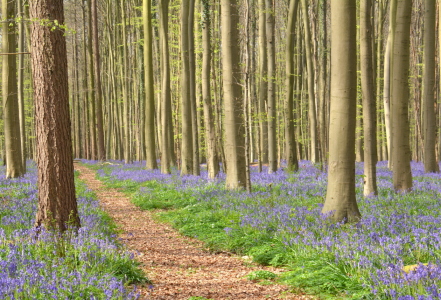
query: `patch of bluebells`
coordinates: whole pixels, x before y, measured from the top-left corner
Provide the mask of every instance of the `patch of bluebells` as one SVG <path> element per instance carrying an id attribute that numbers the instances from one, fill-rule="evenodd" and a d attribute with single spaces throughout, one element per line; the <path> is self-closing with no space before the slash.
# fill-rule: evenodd
<path id="1" fill-rule="evenodd" d="M 130 259 L 131 254 L 122 250 L 110 229 L 109 225 L 99 212 L 98 203 L 87 190 L 78 197 L 79 209 L 82 226 L 77 232 L 70 230 L 63 236 L 42 229 L 38 230 L 33 227 L 37 208 L 36 169 L 34 163 L 28 162 L 28 172 L 24 177 L 15 179 L 6 179 L 4 166 L 0 168 L 0 299 L 138 299 L 138 294 L 132 289 L 127 288 L 123 280 L 118 278 L 107 269 L 114 261 Z"/>
<path id="2" fill-rule="evenodd" d="M 144 170 L 144 162 L 124 165 L 120 162 L 100 170 L 101 176 L 115 180 L 133 180 L 139 182 L 155 180 L 176 189 L 192 193 L 198 200 L 212 203 L 213 208 L 240 214 L 240 222 L 225 229 L 226 234 L 231 235 L 234 230 L 256 230 L 270 234 L 277 240 L 282 242 L 293 255 L 298 257 L 313 256 L 323 257 L 333 264 L 343 265 L 348 272 L 348 277 L 364 283 L 365 288 L 370 289 L 374 298 L 403 299 L 441 299 L 441 174 L 425 174 L 423 164 L 414 161 L 411 165 L 414 181 L 413 191 L 407 194 L 395 194 L 391 179 L 392 173 L 387 167 L 387 162 L 378 162 L 377 167 L 377 179 L 379 195 L 375 197 L 363 197 L 363 163 L 356 164 L 356 183 L 357 199 L 363 218 L 358 224 L 333 224 L 320 212 L 326 195 L 327 174 L 309 162 L 301 160 L 299 172 L 289 173 L 281 169 L 271 174 L 264 168 L 263 172 L 257 172 L 257 167 L 251 167 L 252 193 L 225 190 L 224 185 L 225 174 L 221 174 L 216 180 L 208 180 L 206 171 L 202 171 L 200 176 L 180 176 L 176 170 L 169 175 L 160 174 L 157 170 L 152 171 Z M 418 264 L 415 269 L 406 273 L 403 266 Z M 140 192 L 149 193 L 148 188 Z"/>

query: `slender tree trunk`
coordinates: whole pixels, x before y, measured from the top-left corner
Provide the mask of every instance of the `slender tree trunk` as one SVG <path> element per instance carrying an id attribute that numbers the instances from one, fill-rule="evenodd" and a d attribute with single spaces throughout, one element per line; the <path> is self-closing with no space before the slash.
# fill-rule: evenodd
<path id="1" fill-rule="evenodd" d="M 268 89 L 267 80 L 267 56 L 266 25 L 266 13 L 265 0 L 259 0 L 259 26 L 258 24 L 259 32 L 259 113 L 260 135 L 261 133 L 260 142 L 260 146 L 261 152 L 259 156 L 259 164 L 268 162 L 268 137 L 267 108 L 266 110 L 267 102 Z"/>
<path id="2" fill-rule="evenodd" d="M 268 157 L 268 172 L 271 173 L 277 171 L 277 150 L 276 121 L 276 87 L 275 82 L 276 78 L 275 47 L 275 13 L 273 0 L 266 0 L 266 37 L 267 45 L 268 67 L 267 79 L 268 85 Z"/>
<path id="3" fill-rule="evenodd" d="M 329 149 L 328 185 L 326 199 L 322 212 L 331 214 L 333 220 L 339 222 L 343 221 L 350 222 L 358 220 L 361 216 L 357 205 L 355 191 L 355 136 L 357 93 L 356 14 L 356 1 L 350 0 L 331 0 L 331 40 L 332 44 L 331 53 L 331 105 Z"/>
<path id="4" fill-rule="evenodd" d="M 219 163 L 216 148 L 216 137 L 211 96 L 210 76 L 211 68 L 211 51 L 212 51 L 210 42 L 211 34 L 210 35 L 211 27 L 210 0 L 202 0 L 202 41 L 203 51 L 202 74 L 202 92 L 204 112 L 205 136 L 207 152 L 207 161 L 208 177 L 212 179 L 218 175 L 219 171 Z"/>
<path id="5" fill-rule="evenodd" d="M 104 142 L 103 110 L 102 105 L 102 93 L 100 52 L 99 47 L 98 24 L 98 13 L 97 0 L 91 0 L 92 26 L 92 33 L 93 55 L 93 62 L 95 74 L 94 78 L 96 107 L 96 121 L 97 143 L 97 157 L 99 161 L 104 161 L 106 158 L 106 152 Z"/>
<path id="6" fill-rule="evenodd" d="M 225 117 L 225 148 L 227 164 L 227 170 L 226 185 L 228 189 L 244 188 L 246 184 L 246 172 L 244 142 L 244 131 L 243 108 L 242 94 L 240 82 L 240 69 L 239 50 L 240 41 L 238 29 L 239 19 L 238 4 L 238 0 L 221 0 L 222 45 L 223 86 L 224 95 Z"/>
<path id="7" fill-rule="evenodd" d="M 93 47 L 92 34 L 92 25 L 93 21 L 92 12 L 92 0 L 88 0 L 88 39 L 87 48 L 89 56 L 89 63 L 88 65 L 90 82 L 89 91 L 89 119 L 91 150 L 91 159 L 96 161 L 98 152 L 97 141 L 97 137 L 96 114 L 96 98 L 95 91 L 96 85 L 94 69 Z"/>
<path id="8" fill-rule="evenodd" d="M 408 114 L 409 92 L 408 77 L 409 79 L 409 57 L 410 35 L 410 27 L 412 4 L 412 0 L 398 0 L 397 6 L 395 35 L 392 56 L 393 57 L 391 78 L 392 84 L 391 96 L 392 128 L 392 159 L 393 179 L 394 189 L 398 192 L 409 192 L 412 188 L 412 177 L 410 165 L 411 157 L 409 138 L 409 125 Z"/>
<path id="9" fill-rule="evenodd" d="M 146 169 L 157 169 L 156 151 L 155 130 L 155 109 L 154 88 L 152 44 L 153 44 L 152 35 L 151 8 L 151 0 L 143 0 L 143 14 L 144 36 L 144 60 L 145 82 L 145 125 L 146 149 Z"/>
<path id="10" fill-rule="evenodd" d="M 15 55 L 3 55 L 2 68 L 3 113 L 5 143 L 6 165 L 6 178 L 14 178 L 22 176 L 25 173 L 22 165 L 22 150 L 20 130 L 19 100 L 17 95 L 18 91 L 17 82 L 17 67 Z M 3 20 L 2 27 L 2 47 L 3 53 L 16 53 L 16 36 L 15 7 L 15 2 L 7 0 L 2 0 L 2 16 Z"/>
<path id="11" fill-rule="evenodd" d="M 24 55 L 20 54 L 18 58 L 18 93 L 19 111 L 20 133 L 20 140 L 22 160 L 22 172 L 26 174 L 26 160 L 27 156 L 26 145 L 26 125 L 25 127 L 26 120 L 25 113 L 24 90 Z M 24 50 L 24 39 L 25 35 L 24 24 L 24 20 L 19 20 L 18 25 L 18 52 L 23 54 Z M 23 0 L 17 0 L 18 13 L 18 17 L 24 17 L 23 8 Z"/>
<path id="12" fill-rule="evenodd" d="M 372 0 L 361 0 L 360 5 L 360 55 L 361 77 L 363 104 L 364 154 L 364 196 L 377 195 L 376 171 L 377 153 L 376 110 L 376 103 L 374 77 L 372 39 L 373 31 L 371 11 L 372 5 Z"/>
<path id="13" fill-rule="evenodd" d="M 436 142 L 436 129 L 435 106 L 435 100 L 434 96 L 435 86 L 435 68 L 436 64 L 435 59 L 435 32 L 436 26 L 435 22 L 436 12 L 436 0 L 425 0 L 424 19 L 424 68 L 423 83 L 424 87 L 423 94 L 423 107 L 424 116 L 423 120 L 424 132 L 424 167 L 426 173 L 433 172 L 439 172 L 439 166 L 437 161 L 435 152 Z"/>
<path id="14" fill-rule="evenodd" d="M 126 23 L 126 0 L 121 0 L 121 6 L 122 28 L 121 27 L 123 45 L 122 56 L 121 74 L 122 86 L 123 107 L 123 111 L 124 117 L 123 116 L 124 137 L 124 160 L 126 164 L 132 161 L 131 149 L 130 145 L 131 141 L 130 136 L 130 107 L 129 98 L 127 93 L 129 88 L 128 87 L 129 83 L 127 78 L 128 72 L 127 68 L 128 66 L 128 55 L 127 36 L 126 32 L 127 28 Z"/>
<path id="15" fill-rule="evenodd" d="M 190 58 L 190 48 L 188 35 L 189 31 L 189 20 L 190 0 L 183 0 L 181 4 L 181 50 L 182 72 L 182 82 L 181 86 L 182 90 L 182 97 L 181 101 L 182 113 L 182 137 L 181 160 L 182 161 L 181 168 L 181 174 L 184 175 L 193 174 L 193 149 L 191 105 L 191 97 Z"/>
<path id="16" fill-rule="evenodd" d="M 297 11 L 299 0 L 291 0 L 290 2 L 286 38 L 286 77 L 285 81 L 286 89 L 285 112 L 285 157 L 287 161 L 287 167 L 288 171 L 298 171 L 298 162 L 297 158 L 294 125 L 294 81 L 295 83 L 294 69 L 295 31 Z"/>
<path id="17" fill-rule="evenodd" d="M 34 86 L 35 112 L 35 122 L 37 142 L 38 186 L 38 207 L 36 219 L 36 226 L 43 226 L 64 231 L 69 226 L 80 226 L 75 193 L 74 176 L 69 109 L 66 42 L 64 32 L 57 24 L 64 25 L 63 1 L 51 0 L 34 0 L 30 2 L 30 20 L 39 20 L 46 19 L 50 16 L 49 22 L 53 22 L 54 26 L 48 26 L 37 21 L 31 22 L 31 49 L 32 71 Z"/>
<path id="18" fill-rule="evenodd" d="M 308 10 L 308 5 L 306 0 L 302 0 L 302 14 L 304 23 L 306 56 L 307 65 L 308 85 L 308 95 L 309 103 L 308 107 L 309 127 L 310 138 L 311 154 L 310 158 L 313 163 L 318 162 L 319 158 L 318 148 L 317 141 L 317 128 L 316 105 L 314 87 L 315 81 L 314 76 L 313 55 L 311 47 L 312 42 L 311 37 Z"/>

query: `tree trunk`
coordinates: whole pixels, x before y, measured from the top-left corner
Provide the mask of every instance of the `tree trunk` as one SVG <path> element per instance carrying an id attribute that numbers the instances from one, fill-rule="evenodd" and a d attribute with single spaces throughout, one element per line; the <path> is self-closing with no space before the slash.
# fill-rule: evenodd
<path id="1" fill-rule="evenodd" d="M 267 55 L 266 28 L 266 15 L 265 0 L 259 0 L 259 26 L 258 24 L 259 32 L 259 112 L 260 138 L 260 147 L 261 151 L 259 155 L 259 164 L 268 162 L 268 133 L 267 112 L 266 108 L 267 102 L 267 95 L 268 91 L 267 82 Z"/>
<path id="2" fill-rule="evenodd" d="M 224 96 L 225 116 L 225 148 L 227 165 L 226 184 L 228 189 L 244 188 L 246 184 L 246 172 L 244 142 L 244 131 L 243 108 L 242 92 L 240 82 L 240 70 L 239 49 L 240 41 L 238 29 L 239 19 L 238 4 L 238 0 L 221 0 L 222 47 L 223 85 Z"/>
<path id="3" fill-rule="evenodd" d="M 423 3 L 425 4 L 424 17 L 424 67 L 423 84 L 424 88 L 423 93 L 423 108 L 424 116 L 423 120 L 424 132 L 424 167 L 426 173 L 433 172 L 439 172 L 439 166 L 437 161 L 435 152 L 436 142 L 436 129 L 435 106 L 434 89 L 435 91 L 435 68 L 436 64 L 435 57 L 435 32 L 436 26 L 435 22 L 436 8 L 436 0 L 427 0 Z"/>
<path id="4" fill-rule="evenodd" d="M 360 7 L 360 55 L 361 77 L 363 104 L 364 154 L 364 196 L 377 195 L 376 171 L 377 153 L 376 108 L 375 86 L 374 81 L 373 58 L 372 39 L 373 31 L 371 11 L 372 5 L 372 0 L 361 0 Z"/>
<path id="5" fill-rule="evenodd" d="M 146 169 L 157 169 L 156 151 L 155 130 L 155 108 L 154 89 L 152 44 L 153 44 L 152 35 L 151 4 L 151 0 L 143 0 L 143 15 L 144 37 L 144 59 L 145 81 L 145 126 L 146 148 Z"/>
<path id="6" fill-rule="evenodd" d="M 410 165 L 411 156 L 409 140 L 409 122 L 408 117 L 409 87 L 408 83 L 409 75 L 409 57 L 410 31 L 412 0 L 398 0 L 397 6 L 395 35 L 394 39 L 392 55 L 392 71 L 391 75 L 392 87 L 391 93 L 392 141 L 392 158 L 393 180 L 394 189 L 398 192 L 409 192 L 412 188 L 412 177 Z"/>
<path id="7" fill-rule="evenodd" d="M 26 125 L 25 127 L 26 120 L 25 113 L 24 90 L 24 54 L 19 54 L 18 60 L 19 58 L 18 73 L 18 97 L 19 111 L 20 133 L 20 143 L 21 147 L 22 169 L 23 174 L 26 173 L 26 160 L 27 156 L 26 145 Z M 24 19 L 18 21 L 18 53 L 24 53 L 24 40 L 25 36 L 24 23 Z M 18 13 L 18 17 L 24 18 L 23 4 L 23 0 L 17 0 Z"/>
<path id="8" fill-rule="evenodd" d="M 184 175 L 193 174 L 193 149 L 192 126 L 191 94 L 190 87 L 191 83 L 190 72 L 190 59 L 189 30 L 189 20 L 190 0 L 183 0 L 181 4 L 181 50 L 182 72 L 181 76 L 182 84 L 181 83 L 182 95 L 181 103 L 182 111 L 181 110 L 182 118 L 182 136 L 181 159 L 181 174 Z"/>
<path id="9" fill-rule="evenodd" d="M 25 173 L 22 165 L 22 148 L 20 136 L 20 124 L 19 105 L 17 93 L 18 92 L 16 72 L 17 73 L 16 55 L 3 55 L 2 70 L 3 111 L 5 142 L 6 170 L 6 178 L 14 178 L 22 176 Z M 4 53 L 16 53 L 16 36 L 15 7 L 15 2 L 7 0 L 2 0 L 2 17 L 4 20 L 2 24 L 2 49 Z"/>
<path id="10" fill-rule="evenodd" d="M 92 36 L 94 69 L 95 73 L 95 81 L 94 83 L 95 87 L 96 115 L 96 122 L 97 144 L 97 157 L 99 161 L 104 161 L 106 158 L 106 152 L 104 142 L 103 110 L 102 105 L 102 97 L 101 74 L 101 68 L 98 29 L 98 13 L 97 0 L 92 0 L 91 4 L 92 22 Z"/>
<path id="11" fill-rule="evenodd" d="M 56 0 L 35 0 L 30 2 L 30 20 L 42 20 L 50 17 L 49 21 L 54 26 L 48 26 L 37 21 L 31 23 L 31 49 L 32 71 L 34 86 L 36 139 L 37 145 L 38 185 L 38 209 L 36 219 L 36 226 L 42 226 L 63 231 L 72 226 L 76 227 L 80 226 L 75 191 L 71 136 L 71 126 L 69 112 L 66 42 L 63 29 L 64 21 L 63 2 Z"/>
<path id="12" fill-rule="evenodd" d="M 210 32 L 211 28 L 210 1 L 208 0 L 202 0 L 202 41 L 203 51 L 202 74 L 202 92 L 204 112 L 205 136 L 206 144 L 208 177 L 213 179 L 219 174 L 219 163 L 216 148 L 216 137 L 211 96 L 210 78 L 211 64 L 211 50 L 212 52 L 210 41 L 211 36 Z"/>
<path id="13" fill-rule="evenodd" d="M 314 89 L 314 77 L 313 56 L 311 46 L 312 41 L 311 37 L 308 10 L 308 5 L 306 0 L 302 0 L 302 14 L 304 23 L 305 37 L 304 35 L 305 42 L 306 54 L 308 82 L 308 97 L 309 101 L 308 108 L 309 126 L 311 154 L 310 159 L 314 163 L 319 161 L 317 139 L 317 126 L 316 109 L 316 105 Z"/>
<path id="14" fill-rule="evenodd" d="M 268 151 L 268 173 L 272 173 L 277 171 L 277 150 L 276 121 L 276 87 L 275 82 L 276 78 L 275 45 L 275 13 L 273 0 L 266 0 L 266 35 L 267 45 L 268 67 L 267 79 L 268 85 Z"/>
<path id="15" fill-rule="evenodd" d="M 291 0 L 290 2 L 286 38 L 286 77 L 285 81 L 286 89 L 285 112 L 285 157 L 287 161 L 287 167 L 288 171 L 298 171 L 298 162 L 297 158 L 294 125 L 295 120 L 294 117 L 294 84 L 295 80 L 294 71 L 294 57 L 295 35 L 296 18 L 299 1 L 297 0 Z"/>
<path id="16" fill-rule="evenodd" d="M 358 220 L 361 216 L 357 205 L 355 191 L 355 136 L 357 93 L 357 81 L 356 20 L 356 2 L 352 0 L 331 0 L 331 40 L 332 44 L 331 53 L 331 105 L 329 149 L 328 185 L 326 199 L 322 213 L 331 214 L 332 219 L 337 222 L 350 222 Z"/>

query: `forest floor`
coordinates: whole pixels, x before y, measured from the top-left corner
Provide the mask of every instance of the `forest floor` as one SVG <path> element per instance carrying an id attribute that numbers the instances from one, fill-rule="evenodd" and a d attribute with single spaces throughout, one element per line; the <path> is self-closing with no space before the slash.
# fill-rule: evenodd
<path id="1" fill-rule="evenodd" d="M 152 286 L 146 285 L 137 288 L 141 295 L 140 299 L 171 299 L 175 300 L 182 299 L 248 299 L 252 300 L 267 299 L 293 299 L 298 300 L 315 298 L 305 295 L 298 295 L 291 293 L 289 287 L 277 284 L 262 285 L 249 280 L 245 277 L 251 272 L 259 270 L 267 270 L 277 274 L 284 270 L 271 267 L 265 267 L 250 263 L 230 253 L 211 253 L 204 249 L 203 243 L 195 239 L 182 236 L 167 224 L 155 220 L 153 211 L 143 211 L 131 203 L 130 199 L 116 189 L 105 187 L 103 183 L 95 178 L 95 172 L 80 164 L 75 163 L 75 169 L 80 172 L 80 177 L 96 194 L 101 206 L 114 220 L 121 231 L 119 236 L 131 252 L 135 253 L 135 257 L 140 263 L 148 278 L 153 282 Z"/>

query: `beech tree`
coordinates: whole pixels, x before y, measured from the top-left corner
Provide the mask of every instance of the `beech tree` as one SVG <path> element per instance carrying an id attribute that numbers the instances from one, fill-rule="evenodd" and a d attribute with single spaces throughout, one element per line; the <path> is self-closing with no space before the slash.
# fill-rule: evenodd
<path id="1" fill-rule="evenodd" d="M 321 213 L 330 213 L 333 220 L 339 222 L 343 221 L 350 222 L 358 220 L 361 216 L 357 205 L 355 191 L 355 134 L 357 94 L 356 31 L 356 1 L 350 0 L 331 0 L 331 87 L 329 150 L 328 181 L 326 199 Z"/>
<path id="2" fill-rule="evenodd" d="M 2 47 L 3 53 L 7 53 L 10 55 L 3 55 L 2 66 L 2 81 L 3 103 L 4 132 L 5 136 L 6 175 L 6 178 L 15 178 L 23 175 L 24 173 L 22 158 L 22 148 L 20 136 L 20 126 L 17 78 L 16 74 L 17 70 L 16 55 L 14 55 L 16 51 L 16 33 L 17 26 L 15 20 L 15 2 L 7 0 L 2 0 L 2 14 L 3 18 L 2 27 Z"/>
<path id="3" fill-rule="evenodd" d="M 244 136 L 245 130 L 243 116 L 243 107 L 242 90 L 240 82 L 241 73 L 239 54 L 239 48 L 240 42 L 238 26 L 239 22 L 238 0 L 221 0 L 222 47 L 223 85 L 225 113 L 225 150 L 227 163 L 226 182 L 226 187 L 232 189 L 241 188 L 245 188 L 246 184 L 246 172 L 245 157 Z"/>
<path id="4" fill-rule="evenodd" d="M 36 219 L 36 226 L 41 226 L 62 231 L 66 230 L 68 225 L 80 227 L 75 191 L 70 118 L 69 109 L 67 64 L 66 41 L 63 28 L 64 22 L 64 13 L 63 0 L 32 0 L 30 6 L 31 28 L 31 57 L 35 105 L 36 159 L 38 167 L 38 207 Z"/>

